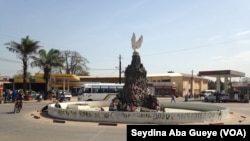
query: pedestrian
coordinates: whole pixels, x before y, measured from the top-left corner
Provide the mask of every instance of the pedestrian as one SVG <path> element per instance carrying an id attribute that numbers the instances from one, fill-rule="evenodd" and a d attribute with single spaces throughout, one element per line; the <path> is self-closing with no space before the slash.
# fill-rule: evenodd
<path id="1" fill-rule="evenodd" d="M 58 99 L 55 104 L 56 109 L 57 108 L 61 108 L 61 106 L 58 101 Z"/>
<path id="2" fill-rule="evenodd" d="M 4 95 L 4 103 L 8 102 L 7 101 L 7 93 L 8 89 L 5 89 L 3 95 L 4 93 L 3 97 Z"/>
<path id="3" fill-rule="evenodd" d="M 186 94 L 185 97 L 185 102 L 189 101 L 188 100 L 188 94 Z"/>
<path id="4" fill-rule="evenodd" d="M 174 102 L 175 104 L 175 95 L 173 94 L 171 94 L 171 103 Z"/>
<path id="5" fill-rule="evenodd" d="M 3 97 L 3 91 L 4 90 L 0 89 L 0 105 L 2 103 Z"/>
<path id="6" fill-rule="evenodd" d="M 18 91 L 14 89 L 12 93 L 12 102 L 15 102 L 18 95 Z"/>
<path id="7" fill-rule="evenodd" d="M 6 89 L 4 95 L 4 103 L 5 103 L 9 100 L 10 90 L 8 89 Z"/>
<path id="8" fill-rule="evenodd" d="M 216 102 L 220 102 L 219 94 L 218 90 L 215 94 L 216 98 Z"/>
<path id="9" fill-rule="evenodd" d="M 63 90 L 60 95 L 60 102 L 63 102 L 65 99 L 65 95 Z"/>
<path id="10" fill-rule="evenodd" d="M 59 90 L 57 90 L 56 93 L 56 100 L 59 100 Z"/>

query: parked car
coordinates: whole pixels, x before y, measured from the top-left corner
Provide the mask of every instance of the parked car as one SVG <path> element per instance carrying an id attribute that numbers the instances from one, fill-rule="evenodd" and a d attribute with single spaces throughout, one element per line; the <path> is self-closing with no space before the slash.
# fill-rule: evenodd
<path id="1" fill-rule="evenodd" d="M 58 96 L 59 99 L 62 93 L 63 91 L 64 93 L 64 100 L 66 100 L 70 101 L 72 97 L 72 94 L 71 93 L 66 91 L 60 90 L 59 92 L 59 96 L 58 94 L 59 98 Z"/>
<path id="2" fill-rule="evenodd" d="M 203 97 L 205 97 L 212 94 L 216 92 L 216 90 L 205 90 L 201 91 L 201 92 L 200 96 Z"/>
<path id="3" fill-rule="evenodd" d="M 31 91 L 32 99 L 35 100 L 38 98 L 39 95 L 40 94 L 35 91 Z"/>
<path id="4" fill-rule="evenodd" d="M 230 98 L 230 95 L 228 94 L 223 94 L 223 95 L 220 100 L 221 102 L 225 102 L 232 101 Z"/>
<path id="5" fill-rule="evenodd" d="M 224 102 L 229 101 L 230 97 L 229 94 L 216 93 L 212 93 L 214 94 L 211 94 L 205 97 L 204 100 L 206 102 Z"/>

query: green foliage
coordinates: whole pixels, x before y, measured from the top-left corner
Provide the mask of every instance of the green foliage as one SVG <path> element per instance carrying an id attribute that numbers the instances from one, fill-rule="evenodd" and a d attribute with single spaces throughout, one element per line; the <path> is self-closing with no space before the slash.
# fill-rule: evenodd
<path id="1" fill-rule="evenodd" d="M 51 90 L 49 90 L 48 89 L 47 94 L 51 95 L 49 94 L 53 94 L 55 93 Z"/>
<path id="2" fill-rule="evenodd" d="M 29 36 L 24 37 L 26 38 L 21 38 L 21 42 L 20 43 L 13 41 L 11 41 L 7 43 L 5 43 L 7 49 L 11 52 L 16 53 L 20 60 L 22 60 L 23 66 L 23 90 L 25 94 L 27 90 L 27 82 L 26 80 L 27 76 L 28 62 L 30 55 L 35 54 L 37 51 L 41 46 L 37 45 L 39 44 L 39 41 L 34 41 L 29 38 Z"/>
<path id="3" fill-rule="evenodd" d="M 210 80 L 208 80 L 208 89 L 216 89 L 216 85 L 214 81 Z"/>
<path id="4" fill-rule="evenodd" d="M 216 90 L 216 80 L 215 82 L 211 80 L 208 80 L 208 89 L 212 89 Z M 220 90 L 224 90 L 224 84 L 221 80 L 220 83 Z"/>
<path id="5" fill-rule="evenodd" d="M 32 78 L 36 77 L 30 73 L 31 72 L 27 72 L 26 79 Z M 14 74 L 14 78 L 23 78 L 23 73 L 19 73 L 15 75 Z"/>
<path id="6" fill-rule="evenodd" d="M 50 49 L 48 52 L 44 49 L 42 49 L 38 51 L 39 57 L 35 56 L 31 56 L 31 58 L 34 60 L 31 62 L 31 66 L 34 67 L 38 67 L 44 71 L 44 75 L 43 77 L 45 81 L 46 85 L 46 92 L 49 88 L 49 82 L 51 73 L 53 68 L 60 68 L 64 67 L 65 58 L 63 56 L 59 50 L 55 49 Z"/>
<path id="7" fill-rule="evenodd" d="M 88 71 L 84 71 L 84 70 L 80 72 L 75 75 L 84 76 L 89 76 L 89 72 Z"/>

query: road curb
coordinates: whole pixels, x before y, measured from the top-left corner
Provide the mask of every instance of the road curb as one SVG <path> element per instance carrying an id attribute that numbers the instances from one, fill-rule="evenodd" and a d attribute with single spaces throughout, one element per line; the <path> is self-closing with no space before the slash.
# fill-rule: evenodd
<path id="1" fill-rule="evenodd" d="M 99 125 L 112 126 L 117 126 L 117 123 L 107 123 L 103 122 L 98 124 Z"/>
<path id="2" fill-rule="evenodd" d="M 66 123 L 66 121 L 64 120 L 53 119 L 53 123 Z"/>

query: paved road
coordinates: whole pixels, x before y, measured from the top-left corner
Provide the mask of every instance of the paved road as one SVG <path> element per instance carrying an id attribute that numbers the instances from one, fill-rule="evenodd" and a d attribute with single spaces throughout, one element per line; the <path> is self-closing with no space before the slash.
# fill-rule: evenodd
<path id="1" fill-rule="evenodd" d="M 21 113 L 13 114 L 14 103 L 0 104 L 0 140 L 3 141 L 53 141 L 57 140 L 62 141 L 72 141 L 70 140 L 79 141 L 100 141 L 104 140 L 113 141 L 126 141 L 126 125 L 120 124 L 117 126 L 99 126 L 98 123 L 77 122 L 73 122 L 59 123 L 54 123 L 52 119 L 42 117 L 39 119 L 35 119 L 32 115 L 32 113 L 39 115 L 37 111 L 44 107 L 50 101 L 42 102 L 41 103 L 35 102 L 24 103 Z"/>
<path id="2" fill-rule="evenodd" d="M 36 111 L 41 109 L 52 101 L 44 101 L 40 102 L 25 102 L 21 113 L 13 114 L 14 103 L 0 104 L 0 141 L 17 141 L 53 141 L 57 140 L 64 141 L 68 141 L 72 140 L 77 141 L 101 141 L 105 140 L 112 141 L 126 141 L 126 124 L 119 124 L 116 126 L 109 126 L 99 125 L 97 123 L 66 121 L 66 123 L 57 123 L 53 122 L 53 119 L 44 117 L 42 116 L 38 119 L 34 118 L 33 114 L 38 115 L 41 113 Z M 208 103 L 211 104 L 216 104 L 225 106 L 229 107 L 232 111 L 237 112 L 243 112 L 241 113 L 250 117 L 250 103 Z M 162 101 L 170 102 L 170 99 L 158 99 Z M 199 101 L 193 101 L 191 99 L 187 102 L 197 102 L 202 103 Z M 182 101 L 185 99 L 179 98 L 175 101 Z"/>
<path id="3" fill-rule="evenodd" d="M 203 104 L 208 104 L 217 105 L 229 108 L 230 114 L 229 118 L 227 118 L 227 120 L 220 121 L 223 122 L 225 124 L 245 124 L 250 125 L 250 103 L 243 103 L 235 102 L 219 103 L 205 102 L 201 99 L 202 100 L 198 99 L 191 98 L 186 102 L 191 102 Z M 184 101 L 184 99 L 182 98 L 178 98 L 177 101 Z M 247 118 L 244 118 L 245 117 Z"/>

